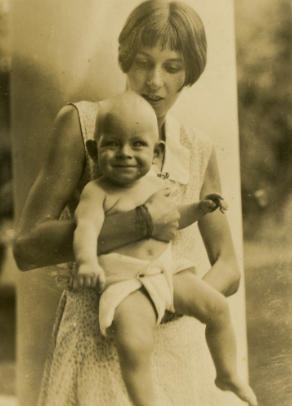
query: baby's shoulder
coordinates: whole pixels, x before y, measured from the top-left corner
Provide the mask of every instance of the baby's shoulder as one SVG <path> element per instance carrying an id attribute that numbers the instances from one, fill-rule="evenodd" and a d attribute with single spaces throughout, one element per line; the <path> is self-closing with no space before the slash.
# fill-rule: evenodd
<path id="1" fill-rule="evenodd" d="M 102 183 L 99 179 L 92 179 L 94 180 L 90 180 L 84 187 L 81 194 L 89 196 L 91 195 L 94 196 L 98 194 L 101 195 L 106 195 L 106 190 Z"/>

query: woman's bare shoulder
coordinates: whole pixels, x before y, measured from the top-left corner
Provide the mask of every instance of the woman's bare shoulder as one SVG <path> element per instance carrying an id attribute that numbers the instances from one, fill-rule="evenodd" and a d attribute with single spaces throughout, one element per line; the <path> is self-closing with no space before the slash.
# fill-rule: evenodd
<path id="1" fill-rule="evenodd" d="M 36 217 L 42 219 L 45 213 L 49 213 L 50 217 L 57 218 L 65 204 L 67 203 L 78 184 L 80 178 L 83 172 L 85 156 L 84 148 L 79 121 L 78 114 L 73 106 L 65 106 L 59 112 L 56 117 L 51 135 L 48 143 L 49 147 L 48 152 L 39 174 L 29 195 L 26 213 L 29 213 L 28 218 L 32 212 L 36 212 Z"/>
<path id="2" fill-rule="evenodd" d="M 83 166 L 84 158 L 85 156 L 80 124 L 78 113 L 76 109 L 73 105 L 66 105 L 60 109 L 55 119 L 49 144 L 50 146 L 47 157 L 46 163 L 51 169 L 54 164 L 58 166 L 69 162 L 73 169 L 78 169 L 79 165 Z"/>
<path id="3" fill-rule="evenodd" d="M 82 139 L 81 133 L 81 129 L 79 117 L 76 107 L 72 105 L 64 105 L 59 111 L 55 119 L 54 123 L 53 132 L 59 140 L 60 137 L 60 142 L 63 142 L 68 137 L 70 137 L 70 141 L 74 143 L 74 141 L 81 143 Z M 71 147 L 68 144 L 67 147 Z"/>

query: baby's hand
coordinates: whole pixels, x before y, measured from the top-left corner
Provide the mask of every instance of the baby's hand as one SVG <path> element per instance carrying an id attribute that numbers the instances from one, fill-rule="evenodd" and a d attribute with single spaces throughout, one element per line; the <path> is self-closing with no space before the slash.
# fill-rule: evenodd
<path id="1" fill-rule="evenodd" d="M 85 263 L 80 265 L 79 266 L 77 272 L 73 280 L 73 289 L 82 288 L 86 287 L 87 288 L 96 288 L 97 286 L 99 292 L 103 291 L 105 283 L 105 274 L 103 268 L 97 263 L 93 264 L 91 263 L 89 264 Z"/>
<path id="2" fill-rule="evenodd" d="M 228 207 L 227 203 L 225 201 L 222 196 L 216 193 L 212 193 L 205 196 L 204 199 L 199 202 L 200 208 L 204 214 L 206 214 L 215 211 L 218 207 L 222 214 L 224 214 Z"/>

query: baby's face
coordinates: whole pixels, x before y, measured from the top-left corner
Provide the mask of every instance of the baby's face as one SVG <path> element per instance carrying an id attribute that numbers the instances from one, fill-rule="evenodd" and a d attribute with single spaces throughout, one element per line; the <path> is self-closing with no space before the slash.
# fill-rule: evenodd
<path id="1" fill-rule="evenodd" d="M 144 117 L 134 118 L 130 112 L 122 115 L 109 113 L 105 118 L 102 127 L 98 140 L 98 157 L 99 167 L 104 177 L 113 183 L 124 186 L 133 184 L 137 180 L 143 176 L 150 170 L 153 160 L 155 147 L 158 140 L 158 132 L 156 119 L 149 120 L 149 115 Z"/>

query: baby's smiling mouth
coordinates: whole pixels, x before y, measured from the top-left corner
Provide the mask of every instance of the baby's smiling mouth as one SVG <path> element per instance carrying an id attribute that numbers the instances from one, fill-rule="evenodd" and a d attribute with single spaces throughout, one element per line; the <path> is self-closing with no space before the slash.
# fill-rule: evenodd
<path id="1" fill-rule="evenodd" d="M 118 168 L 135 168 L 138 166 L 134 165 L 120 164 L 114 164 L 113 167 Z"/>

